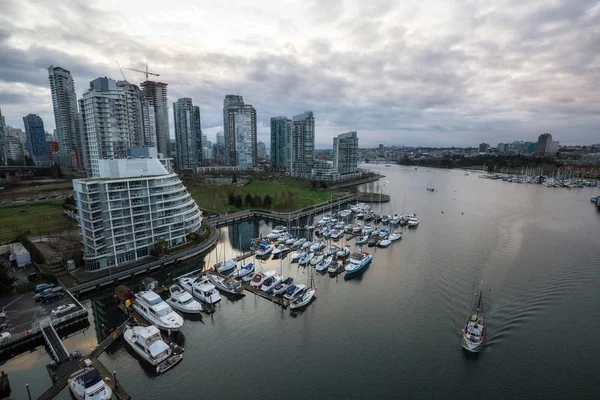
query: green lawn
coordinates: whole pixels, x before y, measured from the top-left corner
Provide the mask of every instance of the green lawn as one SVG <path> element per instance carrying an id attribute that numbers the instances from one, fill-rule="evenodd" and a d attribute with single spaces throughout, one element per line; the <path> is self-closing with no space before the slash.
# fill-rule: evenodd
<path id="1" fill-rule="evenodd" d="M 62 201 L 53 201 L 55 202 L 31 203 L 22 205 L 4 206 L 0 207 L 0 239 L 11 239 L 15 237 L 17 232 L 30 231 L 31 234 L 45 234 L 67 229 L 73 229 L 77 226 L 76 222 L 63 214 Z"/>
<path id="2" fill-rule="evenodd" d="M 299 181 L 291 179 L 281 179 L 272 181 L 253 181 L 246 185 L 241 187 L 234 185 L 208 185 L 191 191 L 192 196 L 202 209 L 214 211 L 220 213 L 231 212 L 239 209 L 265 209 L 264 205 L 258 205 L 247 206 L 245 202 L 246 195 L 259 196 L 263 200 L 268 194 L 272 199 L 272 206 L 271 210 L 283 212 L 292 211 L 330 200 L 331 196 L 336 197 L 336 192 L 328 190 L 314 190 L 309 182 Z M 228 197 L 231 192 L 235 196 L 240 195 L 244 203 L 241 208 L 230 205 Z"/>

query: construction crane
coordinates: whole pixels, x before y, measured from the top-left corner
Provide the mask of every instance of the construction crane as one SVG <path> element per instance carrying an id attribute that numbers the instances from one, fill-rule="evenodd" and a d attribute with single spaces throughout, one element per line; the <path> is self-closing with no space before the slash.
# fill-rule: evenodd
<path id="1" fill-rule="evenodd" d="M 125 69 L 130 70 L 135 72 L 139 72 L 145 74 L 146 80 L 148 80 L 150 74 L 157 77 L 160 76 L 159 74 L 151 72 L 148 71 L 148 66 L 145 66 L 145 71 L 131 68 L 123 67 Z"/>
<path id="2" fill-rule="evenodd" d="M 118 62 L 119 61 L 114 60 L 118 66 L 119 69 L 123 77 L 124 81 L 128 81 L 127 80 L 123 72 L 122 68 Z"/>

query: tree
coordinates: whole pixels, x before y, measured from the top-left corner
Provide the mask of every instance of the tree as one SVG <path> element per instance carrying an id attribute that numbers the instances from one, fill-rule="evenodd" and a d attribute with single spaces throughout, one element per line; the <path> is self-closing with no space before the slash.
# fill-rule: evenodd
<path id="1" fill-rule="evenodd" d="M 234 173 L 232 179 L 232 183 L 236 183 L 238 182 L 237 175 L 238 174 Z"/>
<path id="2" fill-rule="evenodd" d="M 235 205 L 237 208 L 241 208 L 243 207 L 243 203 L 242 198 L 240 195 L 237 195 L 235 198 Z"/>
<path id="3" fill-rule="evenodd" d="M 260 207 L 262 204 L 262 197 L 261 199 L 260 195 L 255 195 L 252 200 L 252 205 L 256 207 Z"/>
<path id="4" fill-rule="evenodd" d="M 3 265 L 0 265 L 0 293 L 7 293 L 11 291 L 13 283 L 16 281 L 16 278 L 10 274 L 9 269 L 5 264 L 1 264 Z"/>
<path id="5" fill-rule="evenodd" d="M 247 193 L 245 197 L 245 205 L 248 207 L 252 206 L 252 197 L 250 193 Z"/>
<path id="6" fill-rule="evenodd" d="M 166 254 L 167 247 L 167 243 L 162 239 L 160 239 L 155 242 L 151 251 L 151 255 L 152 255 L 156 257 L 161 257 Z"/>
<path id="7" fill-rule="evenodd" d="M 267 194 L 264 198 L 263 201 L 263 207 L 266 208 L 271 208 L 272 204 L 272 200 L 270 196 L 270 195 Z"/>
<path id="8" fill-rule="evenodd" d="M 228 195 L 228 201 L 229 205 L 234 205 L 235 203 L 235 197 L 233 193 L 231 191 Z"/>

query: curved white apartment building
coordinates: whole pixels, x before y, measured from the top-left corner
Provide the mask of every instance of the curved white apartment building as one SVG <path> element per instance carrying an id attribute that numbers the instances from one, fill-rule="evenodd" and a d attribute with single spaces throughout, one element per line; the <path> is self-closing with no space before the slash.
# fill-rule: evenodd
<path id="1" fill-rule="evenodd" d="M 189 234 L 197 232 L 201 227 L 202 213 L 177 175 L 169 171 L 158 158 L 142 158 L 111 160 L 99 160 L 100 178 L 76 179 L 73 182 L 83 245 L 85 268 L 91 271 L 118 266 L 123 263 L 134 261 L 150 255 L 153 245 L 160 239 L 164 240 L 169 247 L 178 246 L 188 241 Z"/>

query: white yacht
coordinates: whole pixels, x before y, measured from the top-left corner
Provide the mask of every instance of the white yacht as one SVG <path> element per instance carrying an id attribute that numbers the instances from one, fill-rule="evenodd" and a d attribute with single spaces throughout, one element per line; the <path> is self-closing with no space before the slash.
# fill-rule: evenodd
<path id="1" fill-rule="evenodd" d="M 301 238 L 299 239 L 293 243 L 292 248 L 300 248 L 305 242 L 306 244 L 307 239 L 305 238 Z"/>
<path id="2" fill-rule="evenodd" d="M 363 236 L 358 236 L 355 241 L 357 245 L 360 245 L 365 243 L 369 240 L 369 236 L 367 235 L 361 235 Z"/>
<path id="3" fill-rule="evenodd" d="M 99 400 L 108 400 L 112 398 L 112 391 L 108 384 L 104 381 L 97 370 L 92 367 L 87 367 L 70 375 L 67 381 L 70 391 L 76 400 L 86 400 L 90 399 Z"/>
<path id="4" fill-rule="evenodd" d="M 378 246 L 384 248 L 389 246 L 392 242 L 390 239 L 384 239 L 379 242 Z"/>
<path id="5" fill-rule="evenodd" d="M 284 297 L 286 299 L 291 301 L 298 297 L 305 289 L 307 285 L 301 284 L 291 284 L 293 285 L 289 286 Z"/>
<path id="6" fill-rule="evenodd" d="M 324 272 L 327 270 L 333 259 L 333 257 L 332 256 L 328 256 L 320 261 L 320 262 L 316 264 L 316 270 L 319 272 Z"/>
<path id="7" fill-rule="evenodd" d="M 250 283 L 250 286 L 258 288 L 260 288 L 263 284 L 266 279 L 271 277 L 275 275 L 277 272 L 276 270 L 267 270 L 269 271 L 260 272 L 255 274 L 254 277 Z"/>
<path id="8" fill-rule="evenodd" d="M 364 252 L 356 252 L 351 254 L 349 262 L 345 268 L 346 272 L 346 276 L 358 273 L 365 269 L 369 265 L 372 260 L 372 255 Z"/>
<path id="9" fill-rule="evenodd" d="M 324 255 L 322 254 L 315 254 L 315 256 L 310 259 L 309 264 L 314 266 L 315 265 L 322 261 L 324 259 Z"/>
<path id="10" fill-rule="evenodd" d="M 279 238 L 279 236 L 287 231 L 287 228 L 284 226 L 276 226 L 267 236 L 267 238 L 271 239 L 275 239 Z"/>
<path id="11" fill-rule="evenodd" d="M 343 271 L 344 269 L 343 263 L 339 261 L 333 261 L 329 266 L 327 270 L 330 274 L 336 274 L 339 272 Z"/>
<path id="12" fill-rule="evenodd" d="M 265 257 L 269 255 L 273 250 L 275 245 L 266 243 L 261 243 L 258 248 L 255 252 L 256 257 Z"/>
<path id="13" fill-rule="evenodd" d="M 309 241 L 307 241 L 303 243 L 301 247 L 303 249 L 309 249 L 311 245 L 312 247 L 313 242 Z"/>
<path id="14" fill-rule="evenodd" d="M 408 218 L 407 225 L 410 227 L 414 227 L 418 226 L 420 221 L 417 215 L 413 215 L 412 217 Z"/>
<path id="15" fill-rule="evenodd" d="M 314 253 L 310 252 L 307 252 L 306 254 L 299 259 L 299 264 L 302 265 L 307 265 L 311 260 L 314 256 Z"/>
<path id="16" fill-rule="evenodd" d="M 306 253 L 306 251 L 300 249 L 298 250 L 292 254 L 291 259 L 293 261 L 297 261 L 301 259 Z"/>
<path id="17" fill-rule="evenodd" d="M 345 258 L 349 256 L 351 251 L 351 246 L 347 245 L 341 249 L 336 252 L 335 255 L 338 258 Z"/>
<path id="18" fill-rule="evenodd" d="M 159 374 L 169 369 L 179 362 L 183 356 L 182 354 L 174 355 L 172 350 L 168 344 L 163 341 L 159 330 L 152 325 L 146 327 L 142 326 L 135 326 L 127 327 L 123 335 L 126 341 L 136 353 L 152 366 L 156 367 L 156 372 Z"/>
<path id="19" fill-rule="evenodd" d="M 215 287 L 206 276 L 198 276 L 194 277 L 186 277 L 178 279 L 181 287 L 197 299 L 208 304 L 213 304 L 221 300 L 220 294 Z"/>
<path id="20" fill-rule="evenodd" d="M 208 275 L 211 282 L 217 289 L 226 293 L 239 295 L 243 293 L 243 289 L 240 282 L 238 281 L 227 279 L 223 277 L 216 275 Z"/>
<path id="21" fill-rule="evenodd" d="M 325 225 L 329 223 L 330 223 L 331 219 L 332 219 L 331 215 L 327 214 L 325 214 L 318 223 L 318 225 Z"/>
<path id="22" fill-rule="evenodd" d="M 147 291 L 135 295 L 132 307 L 136 311 L 144 318 L 157 327 L 163 330 L 177 331 L 183 326 L 183 317 L 173 310 L 159 295 L 152 291 Z"/>
<path id="23" fill-rule="evenodd" d="M 350 209 L 346 209 L 339 212 L 338 215 L 342 218 L 346 218 L 350 216 L 352 212 Z"/>
<path id="24" fill-rule="evenodd" d="M 318 241 L 313 242 L 309 248 L 310 253 L 311 252 L 315 252 L 319 250 L 325 246 L 324 242 Z"/>
<path id="25" fill-rule="evenodd" d="M 402 239 L 402 232 L 399 230 L 394 230 L 392 234 L 388 237 L 389 240 L 394 241 L 401 239 Z"/>
<path id="26" fill-rule="evenodd" d="M 272 254 L 274 257 L 278 257 L 282 255 L 287 251 L 290 249 L 284 244 L 279 244 L 274 250 L 273 248 Z"/>
<path id="27" fill-rule="evenodd" d="M 285 278 L 283 275 L 274 275 L 265 279 L 260 287 L 260 291 L 267 292 L 275 288 L 278 284 L 282 282 Z"/>
<path id="28" fill-rule="evenodd" d="M 289 237 L 285 242 L 285 245 L 290 246 L 292 246 L 296 241 L 297 243 L 298 239 L 294 237 L 290 236 Z"/>
<path id="29" fill-rule="evenodd" d="M 193 296 L 178 285 L 173 285 L 169 288 L 170 296 L 166 301 L 172 308 L 179 311 L 184 313 L 195 314 L 202 312 L 202 307 L 200 303 L 193 298 Z"/>
<path id="30" fill-rule="evenodd" d="M 289 287 L 293 284 L 293 278 L 289 277 L 288 277 L 271 289 L 271 293 L 276 295 L 285 293 Z"/>
<path id="31" fill-rule="evenodd" d="M 463 348 L 471 352 L 477 352 L 481 351 L 481 347 L 485 339 L 486 333 L 486 320 L 483 312 L 482 299 L 482 291 L 480 291 L 476 309 L 472 310 L 470 317 L 467 321 L 465 327 L 462 331 L 462 338 L 461 343 Z"/>
<path id="32" fill-rule="evenodd" d="M 316 290 L 312 288 L 308 289 L 303 294 L 296 299 L 290 303 L 290 309 L 298 309 L 307 306 L 311 301 L 314 297 Z"/>

